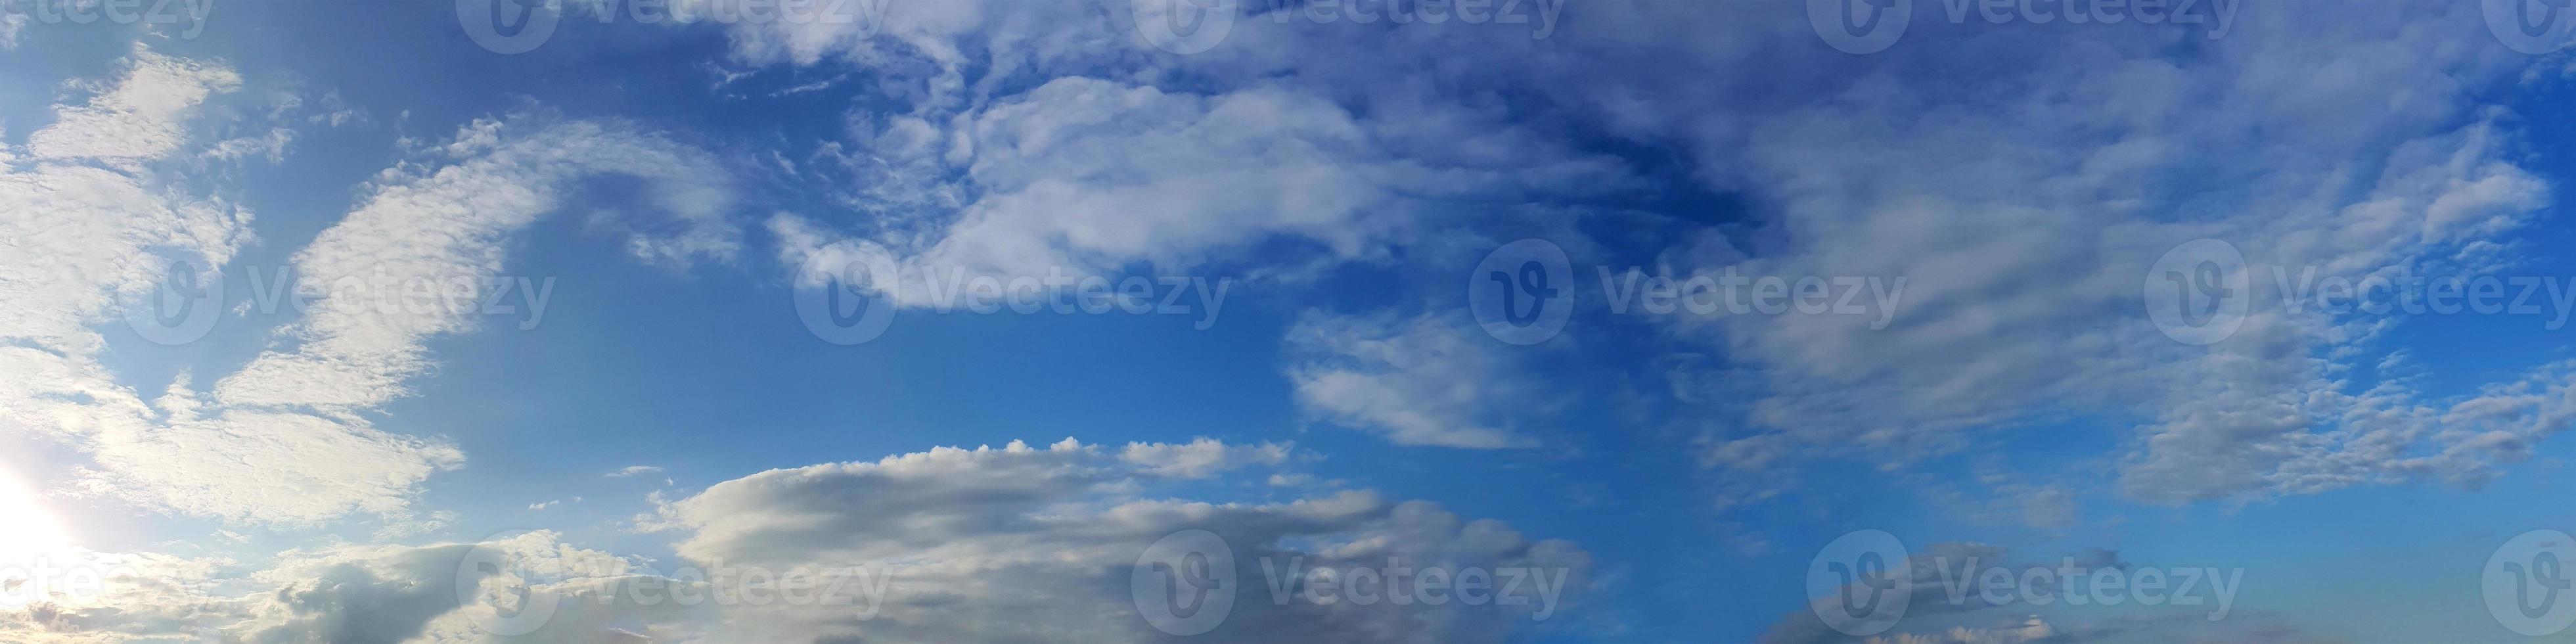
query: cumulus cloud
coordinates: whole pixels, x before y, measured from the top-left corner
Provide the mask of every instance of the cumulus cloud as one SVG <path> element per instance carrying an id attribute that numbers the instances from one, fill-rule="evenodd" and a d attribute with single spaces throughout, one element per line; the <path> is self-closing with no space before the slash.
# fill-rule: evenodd
<path id="1" fill-rule="evenodd" d="M 1204 478 L 1229 470 L 1249 465 L 1278 465 L 1287 461 L 1293 452 L 1293 443 L 1264 443 L 1256 445 L 1230 446 L 1220 441 L 1202 437 L 1187 443 L 1130 443 L 1118 453 L 1121 460 L 1145 473 L 1176 478 Z"/>
<path id="2" fill-rule="evenodd" d="M 1530 541 L 1497 521 L 1468 521 L 1426 502 L 1392 503 L 1360 490 L 1282 502 L 1196 501 L 1162 495 L 1179 483 L 1210 477 L 1251 479 L 1287 460 L 1288 446 L 1136 443 L 1114 449 L 1066 440 L 1047 447 L 941 448 L 877 460 L 773 470 L 722 483 L 659 508 L 656 528 L 678 535 L 678 562 L 657 562 L 573 546 L 553 531 L 504 534 L 473 542 L 418 546 L 345 544 L 290 551 L 251 573 L 235 562 L 148 558 L 82 607 L 0 611 L 0 634 L 59 638 L 218 637 L 225 641 L 595 642 L 882 641 L 1177 641 L 1140 618 L 1130 589 L 1132 568 L 1155 541 L 1181 530 L 1212 531 L 1235 552 L 1238 601 L 1213 638 L 1324 641 L 1490 641 L 1544 626 L 1581 606 L 1592 590 L 1590 554 L 1565 540 Z M 1289 565 L 1299 570 L 1368 568 L 1538 570 L 1539 578 L 1491 591 L 1528 601 L 1414 603 L 1270 601 L 1272 582 L 1298 593 L 1305 580 L 1266 577 Z M 881 570 L 881 603 L 762 601 L 790 571 Z M 718 570 L 778 571 L 775 578 L 708 576 Z"/>
<path id="3" fill-rule="evenodd" d="M 1241 593 L 1230 618 L 1207 638 L 1324 641 L 1490 640 L 1531 625 L 1537 602 L 1522 606 L 1317 604 L 1270 601 L 1263 566 L 1320 568 L 1383 567 L 1391 557 L 1413 568 L 1529 567 L 1572 576 L 1562 592 L 1569 602 L 1579 601 L 1588 585 L 1589 555 L 1568 541 L 1529 541 L 1497 521 L 1467 521 L 1424 502 L 1393 503 L 1360 491 L 1276 503 L 1204 502 L 1154 495 L 1176 478 L 1213 475 L 1230 467 L 1204 465 L 1221 444 L 1134 445 L 1114 450 L 1067 440 L 1042 448 L 1016 443 L 999 448 L 943 448 L 879 460 L 772 471 L 720 484 L 664 507 L 660 514 L 669 529 L 689 531 L 676 549 L 684 559 L 726 561 L 777 568 L 863 565 L 891 570 L 893 590 L 875 618 L 856 622 L 845 614 L 784 610 L 743 635 L 766 640 L 793 639 L 931 641 L 1155 641 L 1169 638 L 1138 617 L 1128 592 L 1131 570 L 1148 545 L 1179 530 L 1213 531 L 1234 551 Z M 1284 446 L 1255 446 L 1258 454 L 1277 454 Z"/>

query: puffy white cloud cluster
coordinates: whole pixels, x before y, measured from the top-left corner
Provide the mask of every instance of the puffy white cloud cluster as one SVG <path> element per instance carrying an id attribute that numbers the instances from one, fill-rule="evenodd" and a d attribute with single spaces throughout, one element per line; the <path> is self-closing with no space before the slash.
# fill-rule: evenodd
<path id="1" fill-rule="evenodd" d="M 128 641 L 149 636 L 255 642 L 997 641 L 1176 641 L 1139 616 L 1131 588 L 1133 569 L 1151 544 L 1178 531 L 1205 530 L 1221 536 L 1236 560 L 1233 610 L 1209 638 L 1311 641 L 1491 641 L 1566 620 L 1594 591 L 1589 553 L 1566 541 L 1531 541 L 1496 520 L 1466 520 L 1426 502 L 1391 502 L 1363 490 L 1276 502 L 1204 502 L 1176 495 L 1242 489 L 1291 458 L 1285 444 L 1231 445 L 1206 439 L 1182 444 L 1139 443 L 1113 448 L 1067 440 L 1045 447 L 940 448 L 877 460 L 774 470 L 724 482 L 662 506 L 647 526 L 678 536 L 678 563 L 665 563 L 574 547 L 549 530 L 502 535 L 484 542 L 407 546 L 338 545 L 286 552 L 253 573 L 237 562 L 109 555 L 117 576 L 105 592 L 78 603 L 40 602 L 0 614 L 0 633 L 41 641 Z M 1306 584 L 1285 570 L 1385 568 L 1391 559 L 1410 569 L 1540 569 L 1555 585 L 1544 598 L 1534 580 L 1507 591 L 1528 602 L 1312 602 L 1294 597 Z M 881 595 L 862 598 L 865 586 L 815 585 L 803 597 L 835 593 L 844 601 L 786 601 L 786 572 L 856 569 L 882 575 Z M 730 569 L 776 572 L 756 579 L 708 575 Z M 1272 585 L 1286 587 L 1291 597 L 1274 602 Z"/>
<path id="2" fill-rule="evenodd" d="M 1141 641 L 1168 637 L 1137 616 L 1130 590 L 1131 569 L 1149 544 L 1181 530 L 1207 530 L 1223 538 L 1233 551 L 1239 588 L 1232 614 L 1210 637 L 1225 640 L 1364 641 L 1485 640 L 1541 624 L 1528 618 L 1539 605 L 1447 605 L 1273 602 L 1264 566 L 1317 568 L 1382 567 L 1390 556 L 1416 568 L 1531 567 L 1571 573 L 1564 597 L 1579 603 L 1589 587 L 1590 556 L 1568 541 L 1529 541 L 1497 521 L 1466 521 L 1427 502 L 1393 503 L 1361 490 L 1273 503 L 1203 502 L 1154 493 L 1202 476 L 1226 480 L 1216 454 L 1244 464 L 1278 462 L 1285 445 L 1229 446 L 1207 440 L 1184 445 L 1131 445 L 1118 451 L 1067 440 L 1042 448 L 1016 443 L 1000 448 L 943 448 L 873 461 L 775 470 L 712 486 L 699 495 L 670 503 L 659 512 L 664 527 L 689 533 L 676 547 L 682 558 L 785 569 L 856 565 L 891 572 L 892 589 L 881 613 L 864 622 L 839 612 L 777 607 L 774 616 L 735 622 L 740 636 L 769 641 L 825 636 L 872 641 Z"/>

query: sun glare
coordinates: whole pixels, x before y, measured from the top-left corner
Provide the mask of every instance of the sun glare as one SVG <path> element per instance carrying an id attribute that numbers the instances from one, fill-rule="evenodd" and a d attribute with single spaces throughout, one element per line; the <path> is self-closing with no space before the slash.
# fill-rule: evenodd
<path id="1" fill-rule="evenodd" d="M 0 468 L 0 562 L 23 560 L 65 552 L 73 548 L 72 534 L 57 515 L 43 504 L 33 488 L 5 468 Z"/>

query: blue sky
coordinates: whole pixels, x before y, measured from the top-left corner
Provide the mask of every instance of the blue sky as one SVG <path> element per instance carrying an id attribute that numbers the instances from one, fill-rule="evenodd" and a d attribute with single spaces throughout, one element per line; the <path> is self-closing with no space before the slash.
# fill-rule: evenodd
<path id="1" fill-rule="evenodd" d="M 2530 38 L 2510 32 L 2512 3 L 2194 3 L 2225 32 L 2084 2 L 2029 5 L 2131 16 L 2121 25 L 2041 23 L 2020 8 L 1895 1 L 1906 20 L 1852 32 L 1831 19 L 1872 2 L 1495 2 L 1495 18 L 1361 22 L 1351 9 L 1421 16 L 1443 4 L 824 1 L 830 16 L 644 24 L 628 0 L 538 7 L 554 24 L 516 41 L 472 23 L 489 2 L 216 2 L 200 15 L 58 20 L 102 5 L 0 3 L 0 168 L 0 334 L 0 522 L 32 526 L 1 545 L 0 640 L 40 642 L 1227 641 L 2484 641 L 2566 638 L 2576 607 L 2515 612 L 2503 563 L 2575 550 L 2562 504 L 2576 372 L 2561 317 L 2576 291 L 2559 205 L 2569 18 Z M 2096 579 L 2216 571 L 2242 580 L 2199 605 L 2076 606 L 2013 583 L 2009 601 L 1960 600 L 1954 568 L 1966 557 L 2015 575 L 2065 565 Z M 1560 580 L 1527 602 L 1315 602 L 1264 569 L 1293 560 L 1347 581 L 1389 564 Z M 2329 312 L 2280 280 L 2306 271 L 2343 284 L 2407 274 L 2492 282 L 2535 303 L 2456 312 Z M 1725 276 L 1817 281 L 1835 304 L 1732 312 L 1635 301 L 1621 284 L 1717 284 Z M 1189 312 L 968 311 L 940 294 L 984 280 L 1075 303 L 1088 276 Z M 688 583 L 714 594 L 775 591 L 773 582 L 687 576 L 748 568 L 780 575 L 886 574 L 888 590 L 847 601 L 643 601 Z M 1881 534 L 1910 608 L 1862 618 L 1837 603 L 1876 586 L 1827 573 Z M 1213 587 L 1153 574 L 1212 561 L 1235 603 L 1200 619 L 1148 596 Z M 876 304 L 881 334 L 815 324 L 834 291 Z M 153 317 L 191 278 L 221 281 L 203 323 Z M 370 278 L 480 288 L 457 309 L 429 307 Z M 2161 271 L 2206 267 L 2219 290 L 2172 291 Z M 675 2 L 728 16 L 774 4 Z M 1173 14 L 1211 20 L 1187 35 L 1157 25 Z"/>

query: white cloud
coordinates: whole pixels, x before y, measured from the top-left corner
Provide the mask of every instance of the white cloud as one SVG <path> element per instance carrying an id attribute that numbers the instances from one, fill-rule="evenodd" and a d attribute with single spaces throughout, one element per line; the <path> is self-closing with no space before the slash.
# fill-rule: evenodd
<path id="1" fill-rule="evenodd" d="M 2536 61 L 2459 37 L 2485 29 L 2478 6 L 2455 3 L 2362 5 L 2324 21 L 2295 7 L 2249 4 L 2239 37 L 2176 44 L 2170 31 L 1916 27 L 1906 38 L 1942 56 L 1823 56 L 1796 5 L 1629 5 L 1587 12 L 1543 44 L 1508 30 L 1411 26 L 1276 24 L 1255 14 L 1236 21 L 1224 45 L 1192 57 L 1155 55 L 1108 15 L 1010 3 L 949 3 L 893 11 L 876 38 L 848 25 L 744 26 L 733 31 L 738 55 L 811 65 L 835 56 L 889 70 L 888 95 L 914 112 L 858 119 L 856 142 L 890 174 L 938 183 L 961 168 L 968 178 L 954 223 L 887 234 L 900 259 L 975 266 L 1186 264 L 1241 257 L 1244 240 L 1299 240 L 1331 262 L 1371 256 L 1451 229 L 1427 204 L 1486 196 L 1567 194 L 1562 177 L 1616 178 L 1619 172 L 1565 172 L 1506 190 L 1472 180 L 1380 199 L 1372 192 L 1445 181 L 1369 181 L 1388 170 L 1518 155 L 1525 168 L 1566 169 L 1583 159 L 1527 133 L 1554 118 L 1645 149 L 1673 149 L 1706 191 L 1745 198 L 1740 220 L 1679 241 L 1660 259 L 1686 271 L 1909 278 L 1891 329 L 1869 329 L 1871 318 L 1795 315 L 1671 320 L 1677 349 L 1725 355 L 1718 373 L 1676 378 L 1690 398 L 1716 401 L 1707 452 L 1730 504 L 1783 492 L 1780 473 L 1816 459 L 1855 459 L 1895 469 L 1963 448 L 1989 429 L 2084 416 L 2121 435 L 2122 494 L 2151 502 L 2267 498 L 2371 481 L 2484 479 L 2511 452 L 2475 447 L 2494 435 L 2429 429 L 2394 435 L 2349 429 L 2365 391 L 2404 396 L 2401 408 L 2451 404 L 2349 378 L 2348 363 L 2384 349 L 2366 324 L 2264 310 L 2215 355 L 2165 340 L 2136 308 L 2146 266 L 2175 243 L 2209 236 L 2235 242 L 2256 264 L 2311 265 L 2349 275 L 2391 267 L 2492 269 L 2515 261 L 2512 237 L 2549 198 L 2547 184 L 2516 163 L 2517 117 L 2481 102 Z M 1295 168 L 1282 149 L 1316 149 L 1332 168 L 1370 167 L 1330 192 L 1337 200 L 1280 211 L 1251 205 L 1310 183 L 1229 181 L 1227 161 L 1192 157 L 1199 148 Z M 1441 414 L 1352 387 L 1314 409 L 1372 426 L 1475 427 L 1454 397 L 1432 396 Z M 1391 72 L 1378 57 L 1315 57 L 1312 52 L 1365 50 L 1457 63 Z M 2036 50 L 2059 52 L 2031 66 L 1996 68 L 1985 62 Z M 1513 119 L 1489 118 L 1483 92 L 1510 94 Z M 1227 117 L 1227 104 L 1274 106 L 1262 120 Z M 1212 87 L 1202 99 L 1133 85 Z M 2502 443 L 2523 444 L 2556 431 L 2540 423 Z M 1121 128 L 1121 113 L 1151 117 L 1152 129 Z M 1181 189 L 1152 183 L 1153 177 L 1192 177 Z M 2065 517 L 2056 500 L 2033 516 Z M 1187 226 L 1159 218 L 1186 209 Z"/>
<path id="2" fill-rule="evenodd" d="M 489 276 L 498 274 L 502 236 L 557 206 L 566 184 L 591 172 L 618 172 L 651 178 L 652 202 L 682 222 L 675 234 L 639 236 L 638 254 L 654 260 L 729 256 L 735 235 L 719 212 L 729 197 L 722 176 L 700 152 L 620 128 L 587 123 L 539 124 L 534 132 L 518 133 L 497 122 L 477 123 L 444 149 L 456 162 L 407 164 L 382 174 L 363 205 L 297 256 L 297 268 L 321 302 L 287 332 L 294 347 L 264 354 L 206 394 L 185 374 L 151 400 L 117 381 L 97 359 L 105 340 L 90 328 L 117 312 L 144 316 L 171 268 L 197 274 L 224 265 L 250 235 L 250 212 L 218 198 L 189 195 L 169 173 L 196 165 L 188 133 L 202 103 L 241 81 L 220 63 L 174 59 L 137 49 L 120 77 L 84 104 L 61 106 L 55 123 L 34 133 L 0 178 L 0 237 L 0 293 L 18 312 L 0 330 L 0 429 L 50 438 L 89 456 L 69 472 L 64 484 L 77 494 L 121 500 L 146 509 L 247 523 L 310 526 L 358 512 L 379 516 L 388 535 L 430 529 L 445 520 L 414 516 L 409 500 L 428 475 L 461 466 L 463 455 L 446 441 L 387 434 L 356 414 L 401 393 L 401 382 L 428 365 L 420 344 L 429 336 L 466 329 L 472 320 L 451 310 L 384 311 L 336 307 L 325 287 L 351 276 Z"/>
<path id="3" fill-rule="evenodd" d="M 1570 619 L 1592 591 L 1589 555 L 1567 541 L 1530 541 L 1496 521 L 1467 521 L 1424 502 L 1390 503 L 1363 491 L 1277 503 L 1202 502 L 1158 496 L 1183 478 L 1222 476 L 1287 460 L 1287 446 L 1141 443 L 1114 450 L 1066 440 L 1049 447 L 941 448 L 874 461 L 773 470 L 722 483 L 661 508 L 662 529 L 680 533 L 679 562 L 657 562 L 575 547 L 550 530 L 500 535 L 477 542 L 426 545 L 332 545 L 283 553 L 250 573 L 236 562 L 133 555 L 93 555 L 142 562 L 77 609 L 0 610 L 0 637 L 221 637 L 222 641 L 601 642 L 884 641 L 1167 641 L 1135 612 L 1128 571 L 1150 544 L 1173 532 L 1200 528 L 1222 535 L 1236 555 L 1240 597 L 1224 625 L 1207 637 L 1360 642 L 1494 640 L 1546 625 L 1531 618 Z M 1261 562 L 1306 568 L 1386 567 L 1391 556 L 1408 568 L 1538 568 L 1561 586 L 1543 606 L 1535 585 L 1504 593 L 1531 599 L 1530 605 L 1454 602 L 1436 605 L 1272 603 Z M 865 568 L 890 572 L 878 613 L 861 620 L 858 605 L 715 599 L 752 590 L 745 582 L 663 577 L 681 565 L 778 571 Z M 550 606 L 531 633 L 509 638 L 503 608 Z M 1209 453 L 1246 455 L 1238 463 L 1210 464 Z"/>
<path id="4" fill-rule="evenodd" d="M 1908 277 L 1908 290 L 1889 327 L 1873 331 L 1869 315 L 1674 315 L 1666 327 L 1688 346 L 1716 348 L 1729 357 L 1712 405 L 1692 414 L 1741 418 L 1714 431 L 1708 454 L 1734 503 L 1779 493 L 1784 473 L 1815 459 L 1849 459 L 1895 469 L 1965 448 L 1989 430 L 2081 418 L 2119 434 L 2120 493 L 2141 501 L 2252 500 L 2371 481 L 2473 478 L 2507 461 L 2460 449 L 2464 435 L 2430 430 L 2403 437 L 2358 430 L 2374 392 L 2398 395 L 2398 408 L 2437 403 L 2353 377 L 2349 366 L 2385 350 L 2372 331 L 2379 322 L 2281 311 L 2267 272 L 2255 275 L 2254 314 L 2233 339 L 2206 349 L 2172 342 L 2151 326 L 2139 302 L 2148 266 L 2175 244 L 2206 237 L 2230 241 L 2256 266 L 2317 267 L 2329 274 L 2490 270 L 2516 261 L 2511 236 L 2548 198 L 2546 184 L 2514 162 L 2515 117 L 2479 103 L 2481 86 L 2509 81 L 2523 62 L 2458 40 L 2483 28 L 2476 5 L 2363 4 L 2326 21 L 2285 6 L 2248 3 L 2244 25 L 2263 25 L 2263 34 L 2194 44 L 2180 57 L 2160 34 L 2050 29 L 1919 29 L 1907 36 L 1945 55 L 1825 58 L 1781 68 L 1777 79 L 1750 81 L 1723 72 L 1766 65 L 1759 45 L 1653 46 L 1657 77 L 1628 77 L 1613 64 L 1583 90 L 1602 97 L 1655 96 L 1670 101 L 1598 108 L 1639 126 L 1641 135 L 1690 147 L 1712 188 L 1748 193 L 1752 223 L 1710 230 L 1668 251 L 1663 260 L 1705 274 Z M 1795 86 L 1798 104 L 1772 105 L 1756 99 L 1706 114 L 1722 97 L 1667 81 L 1713 77 Z M 2040 49 L 2059 52 L 2029 67 L 1991 68 L 1983 54 Z M 1703 12 L 1641 10 L 1617 19 L 1690 21 Z"/>
<path id="5" fill-rule="evenodd" d="M 1178 478 L 1204 478 L 1228 470 L 1252 464 L 1277 465 L 1285 462 L 1293 451 L 1293 443 L 1264 443 L 1257 445 L 1229 446 L 1220 441 L 1202 437 L 1187 443 L 1131 443 L 1119 452 L 1120 459 L 1148 474 Z"/>
<path id="6" fill-rule="evenodd" d="M 160 398 L 149 402 L 115 380 L 96 358 L 105 341 L 90 328 L 121 308 L 146 305 L 169 268 L 189 273 L 224 264 L 248 236 L 249 212 L 222 200 L 167 188 L 158 161 L 179 157 L 198 104 L 240 82 L 220 64 L 175 59 L 136 49 L 121 77 L 84 105 L 60 107 L 57 122 L 33 134 L 22 164 L 0 175 L 0 201 L 12 215 L 0 218 L 0 233 L 13 241 L 0 249 L 0 293 L 17 311 L 0 329 L 0 427 L 63 441 L 89 454 L 92 462 L 74 472 L 75 491 L 130 500 L 147 507 L 218 517 L 304 523 L 358 510 L 399 515 L 403 496 L 427 472 L 454 464 L 454 448 L 315 417 L 258 415 L 211 418 L 184 375 Z"/>
<path id="7" fill-rule="evenodd" d="M 649 261 L 731 256 L 736 230 L 723 216 L 731 197 L 725 173 L 700 151 L 620 127 L 584 122 L 526 125 L 486 120 L 467 127 L 444 152 L 463 160 L 448 166 L 409 165 L 390 170 L 373 185 L 364 203 L 295 256 L 303 292 L 315 297 L 305 317 L 285 332 L 298 349 L 265 354 L 218 384 L 216 392 L 227 404 L 247 406 L 304 406 L 331 412 L 376 405 L 403 394 L 402 382 L 428 365 L 423 340 L 470 329 L 477 320 L 471 311 L 445 306 L 396 306 L 389 293 L 357 301 L 335 301 L 341 287 L 375 280 L 464 279 L 479 285 L 502 275 L 504 240 L 541 217 L 559 210 L 577 180 L 601 173 L 643 178 L 651 200 L 682 228 L 667 238 L 636 237 L 636 255 Z"/>
<path id="8" fill-rule="evenodd" d="M 1344 317 L 1312 312 L 1287 334 L 1292 361 L 1288 371 L 1298 402 L 1311 413 L 1334 423 L 1383 434 L 1395 444 L 1473 448 L 1525 447 L 1537 444 L 1522 425 L 1551 409 L 1545 384 L 1521 374 L 1525 371 L 1507 348 L 1455 316 L 1426 315 L 1407 319 L 1388 313 Z"/>
<path id="9" fill-rule="evenodd" d="M 661 511 L 670 528 L 692 532 L 677 545 L 683 558 L 772 567 L 861 565 L 892 568 L 892 591 L 875 619 L 852 622 L 845 612 L 779 610 L 734 636 L 767 641 L 846 638 L 906 641 L 1127 641 L 1167 639 L 1138 617 L 1127 592 L 1130 568 L 1149 544 L 1178 530 L 1205 529 L 1222 536 L 1235 554 L 1242 589 L 1231 617 L 1207 638 L 1324 641 L 1491 640 L 1530 624 L 1528 606 L 1434 606 L 1273 604 L 1257 557 L 1281 567 L 1298 558 L 1306 566 L 1380 565 L 1393 555 L 1416 567 L 1535 566 L 1574 574 L 1563 595 L 1578 602 L 1588 585 L 1589 556 L 1568 542 L 1529 542 L 1496 521 L 1464 521 L 1425 502 L 1389 504 L 1370 492 L 1354 492 L 1270 504 L 1216 503 L 1159 498 L 1153 492 L 1175 476 L 1214 475 L 1219 469 L 1188 466 L 1222 444 L 1133 445 L 1115 452 L 1066 440 L 1048 447 L 944 448 L 875 461 L 775 470 L 714 486 Z M 1285 447 L 1256 447 L 1256 453 L 1273 453 Z"/>
<path id="10" fill-rule="evenodd" d="M 1322 262 L 1384 259 L 1390 246 L 1420 234 L 1422 220 L 1460 216 L 1447 200 L 1606 190 L 1624 183 L 1623 169 L 1613 161 L 1542 147 L 1511 158 L 1424 158 L 1407 154 L 1412 129 L 1443 126 L 1457 114 L 1408 114 L 1403 119 L 1365 119 L 1322 97 L 1282 87 L 1256 86 L 1214 95 L 1174 92 L 1097 78 L 1063 77 L 954 118 L 947 127 L 909 116 L 888 118 L 867 149 L 879 162 L 900 169 L 885 180 L 945 182 L 949 172 L 963 172 L 955 184 L 911 191 L 921 203 L 893 204 L 918 209 L 958 195 L 972 195 L 952 208 L 933 208 L 918 217 L 870 223 L 884 232 L 872 235 L 898 256 L 882 258 L 897 271 L 875 284 L 909 306 L 930 302 L 929 277 L 969 276 L 1047 276 L 1054 268 L 1076 277 L 1111 273 L 1143 263 L 1165 271 L 1191 270 L 1233 260 L 1262 244 L 1286 244 Z M 829 226 L 789 217 L 774 223 L 784 262 L 793 266 L 835 240 Z"/>
<path id="11" fill-rule="evenodd" d="M 163 157 L 178 149 L 185 140 L 187 121 L 210 94 L 233 91 L 241 85 L 239 76 L 222 64 L 161 56 L 137 46 L 122 77 L 111 88 L 82 105 L 58 107 L 54 124 L 29 136 L 27 148 L 34 158 L 57 161 L 89 160 L 128 171 L 138 170 L 142 162 Z"/>

